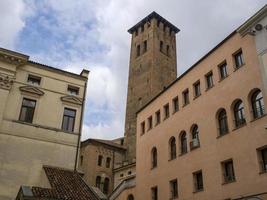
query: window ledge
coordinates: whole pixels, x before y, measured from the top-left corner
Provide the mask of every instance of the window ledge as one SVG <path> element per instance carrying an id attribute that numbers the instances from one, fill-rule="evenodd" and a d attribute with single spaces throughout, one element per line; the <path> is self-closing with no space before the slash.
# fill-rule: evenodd
<path id="1" fill-rule="evenodd" d="M 33 127 L 46 129 L 57 132 L 62 132 L 70 134 L 74 134 L 79 135 L 79 133 L 75 132 L 65 131 L 61 129 L 50 127 L 37 124 L 31 123 L 26 122 L 18 120 L 10 120 L 13 122 L 26 125 L 33 126 Z"/>
<path id="2" fill-rule="evenodd" d="M 167 160 L 170 162 L 174 160 L 176 160 L 177 157 Z"/>
<path id="3" fill-rule="evenodd" d="M 170 116 L 166 117 L 162 120 L 164 121 L 168 119 L 169 117 Z"/>
<path id="4" fill-rule="evenodd" d="M 184 107 L 190 104 L 189 103 L 189 102 L 185 104 L 184 103 L 182 107 Z"/>
<path id="5" fill-rule="evenodd" d="M 260 119 L 265 117 L 266 115 L 267 117 L 267 114 L 265 112 L 264 114 L 256 118 L 255 118 L 249 122 L 253 122 Z"/>
<path id="6" fill-rule="evenodd" d="M 229 77 L 228 73 L 225 77 L 219 78 L 221 79 L 217 82 L 222 82 L 224 80 L 228 77 Z"/>
<path id="7" fill-rule="evenodd" d="M 174 197 L 171 197 L 168 199 L 173 200 L 178 199 L 178 196 Z"/>
<path id="8" fill-rule="evenodd" d="M 151 170 L 153 170 L 157 168 L 157 166 L 153 166 L 155 167 L 151 167 Z"/>
<path id="9" fill-rule="evenodd" d="M 203 192 L 205 190 L 203 189 L 199 189 L 201 190 L 196 190 L 192 192 L 194 193 Z"/>
<path id="10" fill-rule="evenodd" d="M 208 91 L 212 88 L 214 87 L 214 83 L 213 85 L 207 88 L 206 89 L 205 91 L 207 92 Z"/>
<path id="11" fill-rule="evenodd" d="M 236 179 L 233 180 L 229 181 L 226 181 L 221 184 L 224 185 L 236 182 Z"/>
<path id="12" fill-rule="evenodd" d="M 224 136 L 229 134 L 229 130 L 228 132 L 221 134 L 216 137 L 218 139 Z"/>
<path id="13" fill-rule="evenodd" d="M 159 122 L 155 124 L 155 127 L 159 125 L 161 123 Z"/>
<path id="14" fill-rule="evenodd" d="M 263 171 L 265 170 L 263 170 L 259 172 L 260 176 L 262 174 L 267 174 L 267 170 Z"/>
<path id="15" fill-rule="evenodd" d="M 190 151 L 192 151 L 200 148 L 200 143 L 198 146 L 194 147 L 190 147 Z"/>
<path id="16" fill-rule="evenodd" d="M 231 131 L 234 131 L 239 129 L 247 125 L 247 123 L 246 122 L 242 124 L 237 127 L 236 127 Z"/>
<path id="17" fill-rule="evenodd" d="M 201 96 L 201 92 L 199 95 L 195 96 L 194 96 L 193 100 L 194 100 Z"/>
<path id="18" fill-rule="evenodd" d="M 180 153 L 179 156 L 182 156 L 188 153 L 189 152 L 182 152 L 184 153 Z"/>
<path id="19" fill-rule="evenodd" d="M 173 111 L 172 115 L 173 113 L 173 115 L 179 111 L 179 109 L 174 111 Z"/>
<path id="20" fill-rule="evenodd" d="M 234 72 L 238 70 L 244 66 L 245 64 L 244 62 L 243 64 L 237 67 L 238 66 L 234 66 Z"/>
<path id="21" fill-rule="evenodd" d="M 152 127 L 146 130 L 148 131 L 145 132 L 149 132 L 152 128 Z"/>

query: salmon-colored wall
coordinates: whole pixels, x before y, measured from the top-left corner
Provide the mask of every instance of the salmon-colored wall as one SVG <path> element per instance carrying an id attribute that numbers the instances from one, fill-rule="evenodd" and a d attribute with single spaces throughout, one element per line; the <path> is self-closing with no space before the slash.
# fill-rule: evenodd
<path id="1" fill-rule="evenodd" d="M 151 199 L 151 187 L 158 186 L 158 200 L 164 200 L 170 198 L 169 181 L 177 178 L 179 199 L 198 199 L 196 200 L 236 198 L 242 195 L 246 195 L 267 192 L 267 173 L 259 174 L 259 162 L 256 149 L 267 144 L 267 117 L 265 116 L 257 120 L 253 120 L 251 107 L 249 103 L 248 95 L 253 88 L 260 88 L 263 92 L 265 105 L 267 105 L 267 97 L 264 92 L 254 40 L 253 36 L 249 35 L 242 37 L 237 32 L 227 40 L 218 48 L 196 66 L 138 114 L 137 119 L 137 162 L 136 195 L 136 200 Z M 232 113 L 231 106 L 235 99 L 240 99 L 243 101 L 246 121 L 246 125 L 238 129 L 234 128 L 234 119 Z M 223 180 L 221 162 L 230 158 L 233 159 L 236 181 L 228 184 L 222 184 Z M 221 137 L 218 137 L 218 128 L 216 122 L 216 113 L 221 107 L 226 109 L 228 119 L 229 133 Z M 189 144 L 191 140 L 190 129 L 193 124 L 197 124 L 199 128 L 200 148 L 195 149 L 190 151 Z M 204 191 L 193 193 L 193 177 L 192 173 L 202 169 L 204 186 Z M 177 158 L 168 162 L 168 141 L 173 136 L 176 138 Z M 180 156 L 179 134 L 184 129 L 187 134 L 188 153 Z M 242 48 L 245 65 L 234 71 L 234 64 L 233 53 Z M 218 65 L 225 60 L 227 61 L 227 68 L 229 76 L 220 82 Z M 147 118 L 152 115 L 153 117 L 153 128 L 142 135 L 140 125 L 144 120 L 147 126 Z M 156 169 L 151 170 L 151 148 L 157 147 L 158 157 L 158 165 Z M 206 91 L 206 83 L 205 76 L 211 69 L 213 72 L 213 77 L 214 87 Z M 193 84 L 200 79 L 201 87 L 201 96 L 194 99 L 193 92 Z M 189 89 L 190 103 L 184 107 L 182 105 L 182 92 L 187 88 Z M 179 99 L 179 111 L 172 115 L 172 99 L 178 95 Z M 166 103 L 170 103 L 170 117 L 163 121 L 163 107 Z M 155 127 L 155 112 L 161 108 L 161 123 Z"/>

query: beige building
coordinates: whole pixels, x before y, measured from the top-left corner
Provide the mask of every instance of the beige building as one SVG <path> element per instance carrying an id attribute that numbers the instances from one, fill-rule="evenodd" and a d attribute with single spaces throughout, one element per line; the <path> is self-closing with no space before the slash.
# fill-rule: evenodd
<path id="1" fill-rule="evenodd" d="M 136 200 L 149 199 L 155 200 L 176 199 L 191 200 L 222 199 L 267 199 L 267 121 L 265 107 L 267 103 L 266 82 L 266 60 L 266 47 L 267 31 L 267 5 L 248 21 L 232 33 L 184 73 L 177 78 L 174 82 L 154 98 L 137 113 L 137 149 L 136 172 Z M 253 27 L 257 28 L 255 32 L 247 31 Z M 261 43 L 258 38 L 262 38 Z"/>
<path id="2" fill-rule="evenodd" d="M 89 139 L 81 142 L 80 152 L 79 167 L 79 171 L 84 174 L 83 177 L 87 184 L 98 188 L 106 195 L 110 194 L 114 188 L 114 184 L 117 184 L 114 179 L 114 169 L 119 166 L 122 166 L 122 163 L 125 158 L 125 153 L 126 149 L 123 145 L 123 137 L 122 139 L 114 141 L 95 139 Z"/>
<path id="3" fill-rule="evenodd" d="M 79 74 L 75 74 L 34 62 L 29 60 L 29 56 L 8 50 L 0 48 L 0 200 L 7 200 L 14 199 L 21 185 L 33 185 L 43 187 L 49 187 L 43 169 L 43 165 L 50 165 L 58 167 L 62 167 L 74 170 L 76 161 L 78 146 L 80 138 L 87 80 L 89 72 L 85 69 Z"/>

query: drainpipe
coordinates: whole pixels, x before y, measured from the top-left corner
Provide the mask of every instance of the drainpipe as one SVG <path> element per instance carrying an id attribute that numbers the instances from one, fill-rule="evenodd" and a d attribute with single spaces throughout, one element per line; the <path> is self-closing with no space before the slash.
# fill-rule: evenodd
<path id="1" fill-rule="evenodd" d="M 79 130 L 77 144 L 76 153 L 75 162 L 74 171 L 77 171 L 78 155 L 79 155 L 80 141 L 82 130 L 83 121 L 85 105 L 86 94 L 87 88 L 87 83 L 88 79 L 87 77 L 84 87 L 83 97 L 82 104 L 81 116 Z"/>

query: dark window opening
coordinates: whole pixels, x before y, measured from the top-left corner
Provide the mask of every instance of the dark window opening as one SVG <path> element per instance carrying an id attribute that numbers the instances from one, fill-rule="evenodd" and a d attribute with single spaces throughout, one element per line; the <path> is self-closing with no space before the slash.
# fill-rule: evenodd
<path id="1" fill-rule="evenodd" d="M 195 189 L 194 187 L 195 192 L 202 191 L 204 189 L 203 180 L 202 171 L 197 172 L 193 173 L 194 181 L 194 185 Z"/>
<path id="2" fill-rule="evenodd" d="M 140 45 L 137 45 L 136 54 L 137 57 L 140 56 Z"/>
<path id="3" fill-rule="evenodd" d="M 160 41 L 160 52 L 163 52 L 163 41 Z"/>
<path id="4" fill-rule="evenodd" d="M 108 194 L 109 190 L 109 181 L 110 183 L 109 178 L 105 178 L 104 181 L 103 192 L 104 194 Z"/>
<path id="5" fill-rule="evenodd" d="M 145 122 L 142 122 L 141 125 L 141 134 L 142 136 L 145 132 Z"/>
<path id="6" fill-rule="evenodd" d="M 260 150 L 259 149 L 260 158 L 260 162 L 261 172 L 267 172 L 267 147 L 264 148 Z"/>
<path id="7" fill-rule="evenodd" d="M 70 95 L 78 95 L 79 93 L 79 88 L 74 86 L 71 86 L 69 85 L 67 90 Z"/>
<path id="8" fill-rule="evenodd" d="M 219 133 L 220 135 L 224 135 L 224 134 L 228 133 L 229 129 L 228 128 L 227 115 L 225 109 L 223 109 L 219 112 L 218 117 Z"/>
<path id="9" fill-rule="evenodd" d="M 35 109 L 36 105 L 36 101 L 34 100 L 29 99 L 25 98 L 23 98 L 20 114 L 19 120 L 24 122 L 31 123 L 32 123 Z"/>
<path id="10" fill-rule="evenodd" d="M 157 150 L 154 146 L 151 153 L 152 155 L 151 154 L 152 158 L 151 156 L 152 160 L 152 164 L 151 162 L 152 166 L 152 169 L 156 167 L 157 167 Z"/>
<path id="11" fill-rule="evenodd" d="M 102 164 L 103 157 L 104 156 L 100 155 L 98 157 L 98 166 L 101 166 Z"/>
<path id="12" fill-rule="evenodd" d="M 223 174 L 224 179 L 224 183 L 226 183 L 231 182 L 235 180 L 235 176 L 234 172 L 233 161 L 231 160 L 226 161 L 222 162 Z"/>
<path id="13" fill-rule="evenodd" d="M 257 90 L 257 91 L 253 93 L 251 100 L 252 105 L 253 115 L 254 118 L 258 118 L 264 115 L 265 111 L 263 98 L 262 94 L 260 90 Z"/>
<path id="14" fill-rule="evenodd" d="M 246 123 L 244 111 L 244 106 L 242 101 L 240 100 L 236 102 L 234 108 L 235 125 L 237 127 L 239 127 Z"/>
<path id="15" fill-rule="evenodd" d="M 235 65 L 236 69 L 237 69 L 244 65 L 244 63 L 242 51 L 240 51 L 234 55 Z"/>
<path id="16" fill-rule="evenodd" d="M 106 168 L 110 168 L 111 160 L 110 156 L 109 158 L 108 156 L 106 159 Z"/>
<path id="17" fill-rule="evenodd" d="M 176 97 L 172 100 L 173 104 L 173 113 L 177 112 L 179 110 L 179 106 L 178 97 Z"/>
<path id="18" fill-rule="evenodd" d="M 99 176 L 96 177 L 96 182 L 95 186 L 100 189 L 101 181 L 101 177 Z"/>
<path id="19" fill-rule="evenodd" d="M 35 85 L 39 86 L 41 81 L 41 77 L 36 76 L 32 75 L 29 75 L 28 78 L 27 82 L 31 84 L 31 85 Z"/>
<path id="20" fill-rule="evenodd" d="M 219 66 L 220 78 L 221 80 L 227 77 L 228 76 L 227 69 L 227 63 L 226 62 L 224 63 Z"/>
<path id="21" fill-rule="evenodd" d="M 147 50 L 147 40 L 145 40 L 143 44 L 143 52 L 144 54 Z"/>
<path id="22" fill-rule="evenodd" d="M 207 89 L 211 88 L 212 86 L 213 88 L 213 73 L 211 72 L 207 74 L 206 77 L 206 81 Z"/>
<path id="23" fill-rule="evenodd" d="M 80 164 L 82 167 L 83 163 L 83 156 L 80 156 Z"/>
<path id="24" fill-rule="evenodd" d="M 192 129 L 192 141 L 190 143 L 190 148 L 193 149 L 194 149 L 200 146 L 199 134 L 199 130 L 197 125 L 194 125 Z"/>
<path id="25" fill-rule="evenodd" d="M 151 200 L 158 200 L 158 188 L 157 187 L 153 187 L 152 189 L 151 187 Z"/>
<path id="26" fill-rule="evenodd" d="M 194 86 L 194 93 L 195 97 L 197 97 L 201 95 L 200 81 L 199 81 L 195 83 Z"/>
<path id="27" fill-rule="evenodd" d="M 170 54 L 170 49 L 168 44 L 166 47 L 166 53 L 168 57 Z"/>
<path id="28" fill-rule="evenodd" d="M 153 120 L 151 115 L 148 119 L 148 130 L 152 129 L 153 125 Z"/>
<path id="29" fill-rule="evenodd" d="M 178 186 L 177 179 L 170 181 L 170 199 L 174 199 L 178 197 Z"/>
<path id="30" fill-rule="evenodd" d="M 75 121 L 76 111 L 72 109 L 66 108 L 64 110 L 63 121 L 62 126 L 62 130 L 70 132 L 73 132 L 74 130 Z"/>
<path id="31" fill-rule="evenodd" d="M 161 119 L 160 110 L 159 110 L 155 113 L 156 117 L 156 125 L 160 123 L 161 121 Z"/>
<path id="32" fill-rule="evenodd" d="M 187 88 L 183 93 L 183 99 L 184 103 L 183 101 L 184 106 L 188 104 L 189 104 L 189 91 Z"/>
<path id="33" fill-rule="evenodd" d="M 174 137 L 172 137 L 169 141 L 169 150 L 170 148 L 169 153 L 170 151 L 169 159 L 172 160 L 176 158 L 176 141 Z"/>
<path id="34" fill-rule="evenodd" d="M 134 197 L 131 193 L 127 198 L 127 200 L 134 200 Z"/>
<path id="35" fill-rule="evenodd" d="M 181 133 L 180 140 L 181 154 L 183 154 L 187 153 L 187 143 L 186 132 L 182 131 L 184 132 Z"/>
<path id="36" fill-rule="evenodd" d="M 169 104 L 166 104 L 164 107 L 164 116 L 165 114 L 164 119 L 170 118 L 169 117 Z"/>

